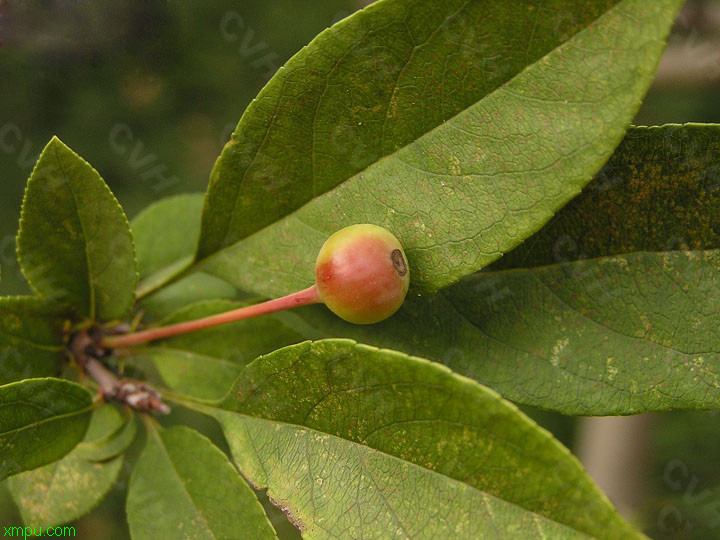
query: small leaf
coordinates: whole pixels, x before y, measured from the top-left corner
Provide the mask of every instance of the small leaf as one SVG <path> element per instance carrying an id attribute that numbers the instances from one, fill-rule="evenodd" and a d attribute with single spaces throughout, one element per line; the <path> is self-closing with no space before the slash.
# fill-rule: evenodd
<path id="1" fill-rule="evenodd" d="M 276 318 L 259 317 L 196 332 L 164 340 L 137 353 L 134 360 L 150 360 L 169 387 L 184 394 L 207 399 L 219 399 L 225 395 L 245 364 L 259 356 L 284 346 L 303 341 L 304 337 Z M 242 307 L 248 304 L 219 300 L 195 303 L 158 322 L 161 326 L 200 318 Z"/>
<path id="2" fill-rule="evenodd" d="M 393 534 L 416 538 L 542 538 L 583 537 L 583 533 L 602 538 L 625 538 L 638 536 L 614 511 L 571 454 L 548 434 L 489 389 L 451 373 L 447 368 L 420 359 L 343 340 L 330 340 L 287 347 L 248 364 L 224 402 L 197 406 L 219 420 L 240 470 L 259 488 L 269 488 L 268 495 L 290 514 L 308 538 L 355 537 L 378 538 Z"/>
<path id="3" fill-rule="evenodd" d="M 249 292 L 272 297 L 304 288 L 312 282 L 313 264 L 318 248 L 331 233 L 351 223 L 372 222 L 392 230 L 405 246 L 417 291 L 436 291 L 493 262 L 539 229 L 595 175 L 620 141 L 650 81 L 681 0 L 600 2 L 582 3 L 564 1 L 553 3 L 553 12 L 570 14 L 571 36 L 558 32 L 552 18 L 539 7 L 521 3 L 425 2 L 418 0 L 386 0 L 356 14 L 320 35 L 281 70 L 249 108 L 212 172 L 198 256 L 199 267 Z M 486 85 L 472 80 L 484 77 L 487 63 L 505 73 Z M 370 149 L 358 163 L 345 155 L 362 146 Z"/>
<path id="4" fill-rule="evenodd" d="M 67 309 L 50 304 L 40 299 L 28 297 L 0 297 L 0 385 L 24 379 L 55 375 L 59 374 L 64 356 L 63 335 L 63 318 L 68 317 Z"/>
<path id="5" fill-rule="evenodd" d="M 18 237 L 18 258 L 24 274 L 31 286 L 40 296 L 69 304 L 83 316 L 104 321 L 121 319 L 128 315 L 133 304 L 137 275 L 133 243 L 125 213 L 100 176 L 93 168 L 54 136 L 43 151 L 29 179 L 25 194 Z"/>
<path id="6" fill-rule="evenodd" d="M 223 280 L 203 273 L 195 273 L 172 283 L 166 284 L 179 276 L 192 262 L 199 235 L 203 195 L 191 194 L 166 198 L 148 207 L 132 221 L 132 230 L 137 248 L 141 282 L 137 290 L 144 322 L 161 319 L 195 302 L 223 298 L 234 298 L 238 296 L 237 289 Z"/>
<path id="7" fill-rule="evenodd" d="M 175 427 L 167 429 L 150 429 L 146 446 L 137 463 L 130 482 L 127 504 L 127 514 L 132 536 L 135 540 L 163 538 L 187 539 L 246 538 L 277 538 L 274 531 L 252 489 L 246 484 L 224 454 L 205 437 L 187 427 Z"/>
<path id="8" fill-rule="evenodd" d="M 99 437 L 86 437 L 85 441 L 80 443 L 72 453 L 87 461 L 94 462 L 101 462 L 109 460 L 116 457 L 124 452 L 133 443 L 137 430 L 135 415 L 129 415 L 117 425 L 115 431 L 110 431 Z"/>
<path id="9" fill-rule="evenodd" d="M 26 470 L 31 470 L 59 459 L 71 451 L 84 436 L 88 426 L 92 405 L 91 395 L 81 386 L 64 380 L 48 378 L 44 379 L 31 379 L 0 386 L 0 480 Z"/>
<path id="10" fill-rule="evenodd" d="M 131 227 L 136 247 L 140 280 L 139 295 L 145 289 L 155 287 L 180 271 L 191 263 L 200 233 L 200 220 L 204 194 L 185 194 L 166 198 L 151 205 L 141 212 L 131 223 Z"/>
<path id="11" fill-rule="evenodd" d="M 145 362 L 151 362 L 166 386 L 182 394 L 204 399 L 218 399 L 226 394 L 235 379 L 242 369 L 242 365 L 219 358 L 167 347 L 158 346 L 146 349 L 137 353 L 128 361 L 132 364 L 138 364 L 141 368 Z"/>
<path id="12" fill-rule="evenodd" d="M 28 525 L 39 525 L 50 527 L 70 522 L 86 514 L 102 501 L 115 482 L 122 467 L 123 457 L 115 457 L 101 463 L 89 461 L 82 456 L 80 448 L 84 445 L 99 441 L 124 425 L 121 416 L 113 406 L 106 405 L 94 410 L 84 441 L 60 461 L 14 476 L 8 480 L 9 489 L 19 508 L 24 522 Z"/>

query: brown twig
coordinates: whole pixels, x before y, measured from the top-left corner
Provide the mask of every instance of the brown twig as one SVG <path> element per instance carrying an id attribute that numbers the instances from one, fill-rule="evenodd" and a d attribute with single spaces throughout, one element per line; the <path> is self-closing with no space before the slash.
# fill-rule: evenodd
<path id="1" fill-rule="evenodd" d="M 125 404 L 138 411 L 168 414 L 171 410 L 163 401 L 159 392 L 144 382 L 127 379 L 120 379 L 102 363 L 99 359 L 111 354 L 113 350 L 101 347 L 100 343 L 106 332 L 93 328 L 81 331 L 73 335 L 69 342 L 68 349 L 76 361 L 82 368 L 98 385 L 103 399 L 107 401 L 112 400 Z M 116 333 L 111 329 L 107 333 Z"/>

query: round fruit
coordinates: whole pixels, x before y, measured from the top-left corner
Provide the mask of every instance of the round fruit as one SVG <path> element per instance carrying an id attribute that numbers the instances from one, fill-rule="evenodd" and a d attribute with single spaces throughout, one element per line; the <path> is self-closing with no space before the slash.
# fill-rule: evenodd
<path id="1" fill-rule="evenodd" d="M 316 285 L 319 298 L 336 314 L 347 321 L 358 324 L 370 324 L 384 320 L 396 312 L 404 301 L 409 285 L 409 269 L 406 256 L 397 238 L 386 229 L 372 224 L 358 224 L 344 228 L 330 236 L 321 249 L 316 260 Z"/>

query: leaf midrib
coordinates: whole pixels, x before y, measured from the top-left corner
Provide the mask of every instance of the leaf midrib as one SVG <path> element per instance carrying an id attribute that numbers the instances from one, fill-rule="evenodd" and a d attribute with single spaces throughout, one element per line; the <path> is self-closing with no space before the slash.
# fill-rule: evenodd
<path id="1" fill-rule="evenodd" d="M 42 419 L 42 420 L 3 432 L 0 432 L 0 437 L 3 437 L 21 432 L 27 429 L 34 428 L 49 422 L 57 421 L 81 415 L 91 411 L 95 408 L 95 404 L 90 404 L 90 405 L 82 409 Z M 0 404 L 0 408 L 17 403 L 23 403 L 19 401 L 8 402 Z M 36 405 L 31 403 L 26 403 L 29 405 Z"/>
<path id="2" fill-rule="evenodd" d="M 13 334 L 7 332 L 0 328 L 0 337 L 6 338 L 8 342 L 18 342 L 26 345 L 33 348 L 50 352 L 60 352 L 65 348 L 61 345 L 56 345 L 56 346 L 44 344 L 40 344 L 32 341 L 26 338 L 17 336 Z M 3 345 L 0 341 L 0 348 Z"/>
<path id="3" fill-rule="evenodd" d="M 212 538 L 217 538 L 209 523 L 207 516 L 202 511 L 196 503 L 186 485 L 175 466 L 175 462 L 168 451 L 162 438 L 156 429 L 152 429 L 152 435 L 156 440 L 161 449 L 163 454 L 166 458 L 174 477 L 181 487 L 184 493 L 187 497 L 192 506 L 196 510 L 196 515 L 202 518 L 202 523 Z"/>
<path id="4" fill-rule="evenodd" d="M 88 238 L 77 197 L 73 188 L 72 182 L 69 178 L 66 172 L 58 152 L 58 145 L 54 145 L 55 158 L 57 162 L 69 191 L 71 195 L 76 212 L 77 218 L 80 225 L 83 238 L 83 251 L 85 255 L 85 260 L 87 272 L 89 294 L 90 294 L 89 316 L 91 320 L 95 320 L 96 312 L 96 294 L 88 247 Z"/>

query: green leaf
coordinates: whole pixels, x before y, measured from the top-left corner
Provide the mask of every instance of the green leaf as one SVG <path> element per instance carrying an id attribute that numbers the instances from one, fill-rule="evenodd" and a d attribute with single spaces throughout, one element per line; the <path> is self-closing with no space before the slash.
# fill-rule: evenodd
<path id="1" fill-rule="evenodd" d="M 129 360 L 131 364 L 137 364 L 141 366 L 146 362 L 151 362 L 164 383 L 170 388 L 182 394 L 207 399 L 218 399 L 226 393 L 241 370 L 243 365 L 219 358 L 167 347 L 152 347 L 137 353 Z"/>
<path id="2" fill-rule="evenodd" d="M 382 539 L 389 534 L 417 538 L 552 538 L 583 537 L 583 533 L 602 538 L 637 537 L 585 474 L 576 459 L 547 433 L 494 392 L 439 365 L 391 351 L 356 344 L 348 340 L 329 340 L 286 347 L 248 365 L 223 403 L 195 406 L 219 419 L 239 469 L 255 486 L 268 489 L 269 496 L 288 512 L 307 538 L 361 537 Z"/>
<path id="3" fill-rule="evenodd" d="M 198 271 L 176 282 L 167 284 L 152 294 L 140 300 L 139 307 L 143 314 L 143 321 L 155 321 L 163 318 L 194 303 L 207 300 L 224 299 L 235 299 L 241 295 L 237 289 L 224 280 Z"/>
<path id="4" fill-rule="evenodd" d="M 150 429 L 146 447 L 138 461 L 130 482 L 127 504 L 127 514 L 132 536 L 135 540 L 163 538 L 191 539 L 242 538 L 276 538 L 275 533 L 252 489 L 246 484 L 224 454 L 205 437 L 187 427 L 175 427 L 167 429 Z"/>
<path id="5" fill-rule="evenodd" d="M 716 217 L 720 212 L 720 125 L 704 124 L 687 124 L 631 128 L 609 162 L 590 184 L 535 235 L 492 265 L 493 270 L 538 266 L 640 251 L 708 250 L 720 248 L 720 228 Z"/>
<path id="6" fill-rule="evenodd" d="M 8 480 L 9 489 L 20 510 L 24 522 L 28 525 L 41 525 L 45 527 L 52 527 L 72 521 L 86 514 L 102 501 L 115 482 L 121 470 L 123 461 L 122 455 L 101 463 L 87 460 L 81 454 L 80 449 L 83 444 L 90 444 L 109 435 L 124 424 L 120 415 L 112 405 L 106 405 L 94 411 L 83 443 L 59 461 L 15 476 Z"/>
<path id="7" fill-rule="evenodd" d="M 220 298 L 235 298 L 239 295 L 237 289 L 223 280 L 203 273 L 195 273 L 172 283 L 192 262 L 199 236 L 203 199 L 202 194 L 187 194 L 167 198 L 149 206 L 134 219 L 131 225 L 138 255 L 139 272 L 141 281 L 138 287 L 139 308 L 143 311 L 143 320 L 147 322 L 163 318 L 195 302 Z"/>
<path id="8" fill-rule="evenodd" d="M 66 309 L 48 303 L 40 299 L 28 297 L 0 297 L 0 385 L 24 379 L 55 375 L 59 374 L 64 356 L 63 335 L 63 318 L 68 316 Z"/>
<path id="9" fill-rule="evenodd" d="M 54 136 L 41 154 L 28 182 L 23 203 L 18 240 L 18 258 L 24 274 L 31 286 L 40 296 L 69 304 L 83 316 L 104 321 L 122 319 L 128 315 L 133 305 L 137 276 L 133 242 L 124 212 L 98 173 L 86 162 Z"/>
<path id="10" fill-rule="evenodd" d="M 47 378 L 43 379 L 31 379 L 0 386 L 0 480 L 27 470 L 31 470 L 59 459 L 71 451 L 84 436 L 89 422 L 92 405 L 91 395 L 82 386 L 63 380 Z"/>
<path id="11" fill-rule="evenodd" d="M 200 232 L 200 220 L 204 194 L 185 194 L 166 198 L 149 206 L 132 221 L 131 227 L 136 246 L 139 276 L 141 281 L 138 290 L 141 296 L 143 290 L 155 287 L 191 264 Z"/>
<path id="12" fill-rule="evenodd" d="M 86 461 L 95 462 L 104 462 L 120 455 L 125 452 L 134 440 L 137 430 L 135 415 L 128 414 L 125 419 L 115 425 L 114 431 L 109 431 L 98 437 L 86 437 L 86 441 L 79 444 L 73 452 Z"/>
<path id="13" fill-rule="evenodd" d="M 147 348 L 135 354 L 135 360 L 151 361 L 167 385 L 171 388 L 185 394 L 207 399 L 220 398 L 225 395 L 244 366 L 260 355 L 268 353 L 278 348 L 303 341 L 304 337 L 276 318 L 259 317 L 196 332 L 164 340 L 155 346 Z M 220 300 L 195 303 L 157 323 L 162 326 L 205 317 L 239 308 L 247 304 Z"/>
<path id="14" fill-rule="evenodd" d="M 492 377 L 498 382 L 513 369 L 514 383 L 505 382 L 500 391 L 511 399 L 521 393 L 523 402 L 580 414 L 604 415 L 675 409 L 716 408 L 720 405 L 720 360 L 716 330 L 720 317 L 720 250 L 701 252 L 638 253 L 500 274 L 497 286 L 510 292 L 492 307 L 492 316 L 481 303 L 470 304 L 462 290 L 450 291 L 447 298 L 470 324 L 480 328 L 494 343 L 489 348 L 496 361 L 482 363 L 499 365 L 498 349 L 503 349 L 503 367 Z M 476 276 L 478 284 L 495 276 Z"/>
<path id="15" fill-rule="evenodd" d="M 435 291 L 496 260 L 540 228 L 592 178 L 619 143 L 649 83 L 681 0 L 601 2 L 555 2 L 552 13 L 526 4 L 456 1 L 429 3 L 418 0 L 387 0 L 376 3 L 323 33 L 281 70 L 247 111 L 212 172 L 198 255 L 201 268 L 255 294 L 273 296 L 300 289 L 311 283 L 316 250 L 331 233 L 354 222 L 374 222 L 397 233 L 408 255 L 416 290 Z M 571 27 L 567 37 L 557 32 L 558 20 L 552 14 L 567 14 Z M 359 159 L 350 159 L 357 148 L 370 150 Z M 496 69 L 503 69 L 503 76 L 491 77 Z M 492 82 L 481 82 L 489 71 Z"/>
<path id="16" fill-rule="evenodd" d="M 306 323 L 327 335 L 351 337 L 381 347 L 389 347 L 435 360 L 500 392 L 507 399 L 572 415 L 613 415 L 677 409 L 703 409 L 720 407 L 720 359 L 717 346 L 717 328 L 720 321 L 720 251 L 638 253 L 541 267 L 476 274 L 434 296 L 409 298 L 403 308 L 388 321 L 368 327 L 347 324 L 320 307 L 297 312 Z"/>

